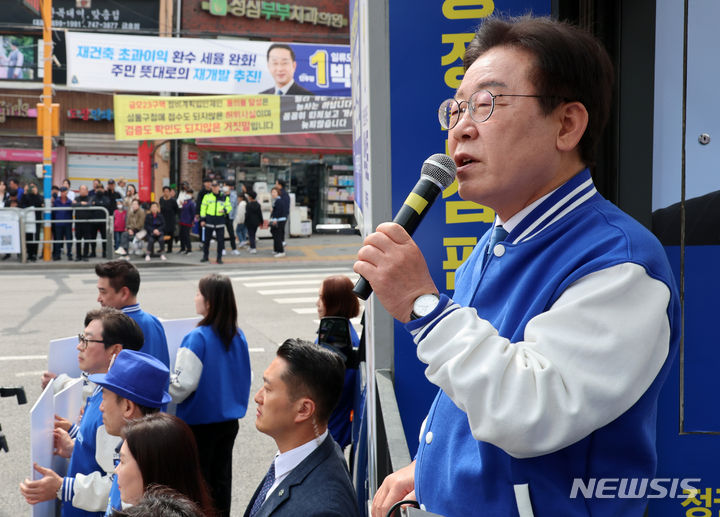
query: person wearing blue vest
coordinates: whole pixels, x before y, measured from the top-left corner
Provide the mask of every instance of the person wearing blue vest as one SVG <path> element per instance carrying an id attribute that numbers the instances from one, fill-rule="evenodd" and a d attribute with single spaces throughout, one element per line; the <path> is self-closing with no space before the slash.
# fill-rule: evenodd
<path id="1" fill-rule="evenodd" d="M 100 408 L 106 432 L 111 436 L 121 436 L 124 425 L 128 422 L 159 411 L 162 406 L 170 402 L 170 395 L 165 391 L 169 377 L 169 369 L 155 358 L 147 354 L 137 351 L 123 350 L 118 355 L 112 366 L 106 374 L 94 374 L 89 376 L 89 380 L 102 388 L 102 401 Z M 106 516 L 112 515 L 113 511 L 123 509 L 116 476 L 113 471 L 111 475 L 112 482 L 108 497 L 99 503 L 106 503 Z M 117 445 L 113 459 L 116 468 L 119 461 L 119 452 L 121 444 Z M 103 494 L 97 494 L 99 500 Z"/>
<path id="2" fill-rule="evenodd" d="M 572 489 L 602 478 L 651 480 L 655 476 L 657 398 L 677 351 L 680 333 L 680 306 L 678 292 L 663 248 L 649 231 L 597 193 L 589 169 L 611 107 L 613 66 L 601 44 L 585 31 L 551 19 L 527 17 L 512 19 L 493 17 L 484 20 L 464 55 L 465 75 L 454 97 L 440 104 L 440 126 L 448 131 L 449 152 L 456 165 L 460 197 L 496 210 L 494 227 L 481 237 L 470 256 L 456 273 L 454 297 L 439 294 L 420 250 L 399 224 L 385 223 L 365 239 L 353 269 L 370 282 L 380 303 L 411 332 L 428 379 L 440 388 L 425 420 L 415 461 L 387 477 L 373 499 L 372 516 L 381 516 L 396 501 L 415 497 L 423 510 L 445 516 L 635 516 L 644 514 L 648 499 L 586 496 Z"/>
<path id="3" fill-rule="evenodd" d="M 170 394 L 177 405 L 176 415 L 190 426 L 197 442 L 203 476 L 209 487 L 219 515 L 230 516 L 232 477 L 232 450 L 239 427 L 238 419 L 245 416 L 249 398 L 251 374 L 248 345 L 242 330 L 237 325 L 237 307 L 231 281 L 226 275 L 210 274 L 200 279 L 195 299 L 195 309 L 203 317 L 197 327 L 184 337 L 178 352 L 170 384 Z"/>
<path id="4" fill-rule="evenodd" d="M 140 285 L 140 276 L 136 267 L 126 260 L 115 260 L 95 265 L 95 271 L 98 278 L 98 302 L 103 306 L 110 306 L 121 310 L 139 324 L 145 336 L 145 342 L 141 351 L 157 358 L 168 368 L 170 363 L 166 335 L 163 327 L 158 318 L 142 310 L 137 300 L 137 296 Z"/>
<path id="5" fill-rule="evenodd" d="M 70 433 L 56 425 L 54 436 L 56 454 L 70 458 L 67 475 L 63 478 L 51 470 L 35 464 L 35 470 L 44 476 L 36 481 L 26 480 L 20 485 L 21 492 L 28 503 L 33 504 L 58 498 L 62 503 L 62 513 L 63 517 L 102 516 L 106 508 L 111 485 L 110 473 L 114 470 L 113 454 L 120 439 L 109 435 L 103 423 L 103 415 L 100 408 L 103 401 L 102 387 L 96 386 L 86 401 L 79 426 L 72 428 Z M 79 335 L 78 362 L 80 369 L 91 377 L 95 374 L 107 373 L 114 359 L 124 350 L 139 350 L 143 342 L 143 333 L 134 321 L 116 309 L 105 307 L 86 313 L 84 332 Z"/>

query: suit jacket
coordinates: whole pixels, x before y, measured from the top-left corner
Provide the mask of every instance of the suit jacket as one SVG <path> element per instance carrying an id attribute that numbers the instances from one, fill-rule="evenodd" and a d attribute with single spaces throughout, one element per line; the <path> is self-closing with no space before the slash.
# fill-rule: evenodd
<path id="1" fill-rule="evenodd" d="M 297 82 L 293 82 L 292 86 L 289 89 L 284 95 L 307 95 L 314 96 L 314 93 L 301 86 Z M 260 92 L 260 94 L 275 94 L 275 88 L 274 86 L 266 90 Z"/>
<path id="2" fill-rule="evenodd" d="M 267 498 L 255 517 L 360 517 L 357 506 L 357 500 L 345 460 L 339 447 L 329 434 L 323 443 L 296 467 L 288 475 Z M 247 507 L 244 516 L 249 517 L 250 511 L 262 487 L 262 480 Z"/>

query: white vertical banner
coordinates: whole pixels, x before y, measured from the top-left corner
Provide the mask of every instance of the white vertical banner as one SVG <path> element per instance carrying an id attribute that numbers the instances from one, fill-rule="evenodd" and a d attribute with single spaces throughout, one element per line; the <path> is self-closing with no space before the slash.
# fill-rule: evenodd
<path id="1" fill-rule="evenodd" d="M 62 390 L 53 396 L 54 402 L 54 414 L 66 419 L 73 423 L 79 423 L 80 412 L 82 405 L 82 394 L 83 384 L 81 379 L 77 378 L 70 383 Z M 68 460 L 60 456 L 54 455 L 51 468 L 60 476 L 64 476 L 67 472 Z"/>
<path id="2" fill-rule="evenodd" d="M 50 468 L 53 458 L 54 401 L 53 385 L 55 380 L 51 380 L 46 387 L 30 411 L 30 438 L 31 446 L 30 479 L 36 480 L 42 478 L 41 474 L 35 471 L 33 467 L 35 463 L 43 467 Z M 55 499 L 32 505 L 32 517 L 55 517 Z"/>

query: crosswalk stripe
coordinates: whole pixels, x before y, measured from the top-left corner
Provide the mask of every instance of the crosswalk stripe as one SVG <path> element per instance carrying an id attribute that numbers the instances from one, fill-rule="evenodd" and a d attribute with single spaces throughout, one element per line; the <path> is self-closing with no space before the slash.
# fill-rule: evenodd
<path id="1" fill-rule="evenodd" d="M 277 298 L 272 300 L 275 302 L 281 304 L 294 304 L 313 303 L 317 301 L 317 297 L 300 297 L 298 298 Z"/>
<path id="2" fill-rule="evenodd" d="M 48 355 L 28 355 L 24 356 L 4 356 L 0 357 L 0 361 L 4 361 L 27 360 L 47 360 Z"/>
<path id="3" fill-rule="evenodd" d="M 233 280 L 237 279 L 241 279 L 244 277 L 250 277 L 258 275 L 266 275 L 271 274 L 274 276 L 282 275 L 292 273 L 301 273 L 332 274 L 347 272 L 349 275 L 354 273 L 351 268 L 343 267 L 339 268 L 313 268 L 291 269 L 275 269 L 259 270 L 239 271 L 235 271 L 231 277 Z"/>
<path id="4" fill-rule="evenodd" d="M 273 286 L 296 285 L 307 285 L 312 284 L 316 285 L 320 282 L 316 279 L 308 279 L 306 280 L 282 280 L 274 281 L 256 282 L 244 283 L 243 285 L 246 287 L 268 287 Z"/>
<path id="5" fill-rule="evenodd" d="M 318 287 L 309 287 L 307 288 L 300 288 L 280 289 L 258 290 L 257 292 L 262 295 L 267 295 L 290 294 L 295 294 L 318 293 Z"/>
<path id="6" fill-rule="evenodd" d="M 317 314 L 317 308 L 315 307 L 313 308 L 294 308 L 292 309 L 294 313 L 301 314 L 313 314 L 313 313 Z"/>
<path id="7" fill-rule="evenodd" d="M 306 273 L 304 274 L 284 274 L 266 275 L 247 277 L 232 277 L 232 280 L 242 282 L 250 281 L 273 280 L 282 278 L 285 279 L 291 279 L 316 278 L 318 283 L 328 276 L 326 273 Z M 344 276 L 352 277 L 357 277 L 355 273 L 350 273 Z"/>

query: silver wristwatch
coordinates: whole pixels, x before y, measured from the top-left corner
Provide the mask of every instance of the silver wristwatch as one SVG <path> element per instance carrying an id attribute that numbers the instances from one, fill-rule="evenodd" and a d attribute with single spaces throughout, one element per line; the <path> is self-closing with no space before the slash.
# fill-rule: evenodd
<path id="1" fill-rule="evenodd" d="M 415 320 L 428 315 L 436 308 L 440 300 L 438 294 L 423 294 L 414 300 L 412 311 L 410 317 L 411 320 Z"/>

